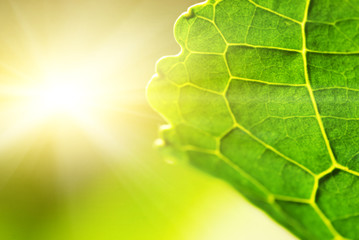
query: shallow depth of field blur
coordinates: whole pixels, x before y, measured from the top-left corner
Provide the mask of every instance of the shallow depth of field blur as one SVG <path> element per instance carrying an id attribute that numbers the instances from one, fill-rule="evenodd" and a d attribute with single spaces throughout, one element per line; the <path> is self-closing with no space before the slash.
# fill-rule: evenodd
<path id="1" fill-rule="evenodd" d="M 295 239 L 260 211 L 254 208 L 226 184 L 180 163 L 170 164 L 163 161 L 153 147 L 159 126 L 164 122 L 146 103 L 145 88 L 154 72 L 155 63 L 161 56 L 179 53 L 179 48 L 172 34 L 173 25 L 178 16 L 190 6 L 199 2 L 195 0 L 141 0 L 0 0 L 0 218 L 0 239 L 9 240 L 153 240 L 284 239 Z"/>

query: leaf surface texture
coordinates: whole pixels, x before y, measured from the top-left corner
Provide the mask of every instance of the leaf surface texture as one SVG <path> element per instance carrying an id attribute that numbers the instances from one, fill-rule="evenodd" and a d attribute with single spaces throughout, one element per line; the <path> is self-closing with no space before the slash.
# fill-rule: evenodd
<path id="1" fill-rule="evenodd" d="M 227 181 L 250 201 L 278 222 L 302 239 L 359 239 L 359 0 L 221 0 L 210 0 L 192 7 L 179 18 L 175 26 L 175 36 L 182 49 L 179 55 L 162 58 L 157 65 L 157 73 L 150 82 L 147 93 L 150 104 L 170 123 L 161 132 L 163 147 L 173 157 L 182 159 L 210 174 Z"/>

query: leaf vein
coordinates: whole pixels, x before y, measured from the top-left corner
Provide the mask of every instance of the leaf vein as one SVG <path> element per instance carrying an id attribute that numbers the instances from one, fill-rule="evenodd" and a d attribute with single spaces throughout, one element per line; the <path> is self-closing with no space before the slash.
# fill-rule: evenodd
<path id="1" fill-rule="evenodd" d="M 252 0 L 247 0 L 255 6 L 264 10 L 271 13 L 283 18 L 289 20 L 298 24 L 301 24 L 301 22 L 292 18 L 275 11 L 271 9 L 270 9 L 258 4 Z"/>

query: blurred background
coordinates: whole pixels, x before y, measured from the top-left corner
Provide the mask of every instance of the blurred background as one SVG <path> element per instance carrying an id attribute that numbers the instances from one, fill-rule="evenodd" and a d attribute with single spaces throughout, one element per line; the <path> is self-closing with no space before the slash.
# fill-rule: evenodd
<path id="1" fill-rule="evenodd" d="M 0 233 L 0 239 L 9 240 L 128 240 L 174 240 L 295 239 L 289 233 L 247 202 L 227 184 L 180 163 L 165 163 L 153 147 L 159 126 L 165 124 L 158 115 L 150 109 L 145 98 L 145 88 L 155 70 L 155 62 L 162 56 L 178 53 L 180 49 L 173 37 L 173 25 L 178 16 L 198 0 L 169 0 L 129 0 L 0 0 Z M 76 89 L 87 94 L 79 95 Z"/>

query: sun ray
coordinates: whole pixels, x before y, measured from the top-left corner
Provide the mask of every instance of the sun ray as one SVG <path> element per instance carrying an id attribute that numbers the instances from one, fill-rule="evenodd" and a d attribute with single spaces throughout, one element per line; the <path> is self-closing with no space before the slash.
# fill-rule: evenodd
<path id="1" fill-rule="evenodd" d="M 97 4 L 79 3 L 87 7 L 78 13 L 68 7 L 66 1 L 49 4 L 45 1 L 43 7 L 38 1 L 31 14 L 26 10 L 27 2 L 8 1 L 17 24 L 12 36 L 2 40 L 8 42 L 9 46 L 4 47 L 7 57 L 0 57 L 0 155 L 16 145 L 21 146 L 20 153 L 32 147 L 37 142 L 27 142 L 23 139 L 31 139 L 35 136 L 41 136 L 54 142 L 55 148 L 54 157 L 57 162 L 59 174 L 71 181 L 66 172 L 79 165 L 86 165 L 86 158 L 91 158 L 84 149 L 88 149 L 101 155 L 100 159 L 110 166 L 114 166 L 120 161 L 136 161 L 136 146 L 128 146 L 127 141 L 141 143 L 141 137 L 130 132 L 136 130 L 134 122 L 144 121 L 155 124 L 161 117 L 150 113 L 145 98 L 145 84 L 138 84 L 140 77 L 149 79 L 150 75 L 133 74 L 134 64 L 140 65 L 147 56 L 143 55 L 144 49 L 148 48 L 147 39 L 141 38 L 133 29 L 140 27 L 141 23 L 136 18 L 146 10 L 146 1 L 139 1 L 133 8 L 133 12 L 125 13 L 126 17 L 115 23 L 108 29 L 102 30 L 100 23 L 105 20 L 98 13 Z M 160 30 L 150 33 L 150 30 L 144 29 L 149 36 L 160 34 Z M 48 8 L 50 4 L 54 9 L 45 14 L 40 12 Z M 95 30 L 86 24 L 97 24 Z M 102 6 L 105 12 L 111 9 L 107 6 Z M 11 169 L 16 169 L 17 161 Z M 66 8 L 67 14 L 61 13 Z M 162 21 L 157 25 L 162 26 Z"/>
<path id="2" fill-rule="evenodd" d="M 36 38 L 35 32 L 30 24 L 26 18 L 26 16 L 17 4 L 17 3 L 12 0 L 8 1 L 13 11 L 15 17 L 18 22 L 18 23 L 21 28 L 22 32 L 24 35 L 25 39 L 24 44 L 25 42 L 27 46 L 27 50 L 29 50 L 31 54 L 34 59 L 33 60 L 37 62 L 40 62 L 42 57 L 40 54 L 41 53 L 40 48 L 39 42 Z"/>

